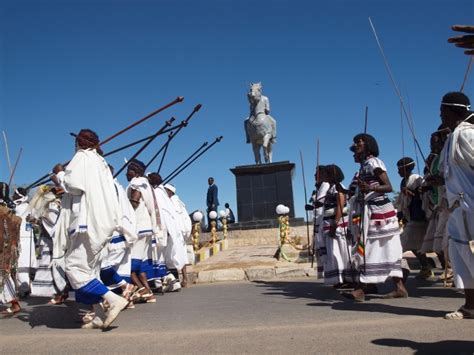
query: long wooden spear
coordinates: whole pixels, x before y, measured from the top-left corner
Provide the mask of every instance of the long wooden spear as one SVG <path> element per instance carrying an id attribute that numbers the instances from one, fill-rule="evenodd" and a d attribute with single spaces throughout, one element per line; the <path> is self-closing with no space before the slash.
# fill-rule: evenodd
<path id="1" fill-rule="evenodd" d="M 389 63 L 382 46 L 370 17 L 369 16 L 368 20 L 377 44 L 381 54 L 391 82 L 399 99 L 403 109 L 410 131 L 421 156 L 425 163 L 426 163 L 425 157 L 419 143 L 417 139 L 413 128 L 410 124 L 409 116 L 405 107 L 403 98 L 393 76 Z"/>
<path id="2" fill-rule="evenodd" d="M 114 178 L 116 178 L 129 164 L 132 160 L 137 158 L 149 144 L 151 144 L 153 140 L 161 134 L 163 130 L 170 126 L 175 119 L 174 117 L 171 117 L 171 119 L 167 121 L 166 121 L 165 125 L 160 128 L 137 152 L 114 174 Z"/>
<path id="3" fill-rule="evenodd" d="M 174 174 L 163 181 L 163 184 L 165 184 L 169 182 L 177 176 L 183 171 L 196 160 L 205 153 L 216 144 L 220 142 L 223 138 L 223 136 L 219 136 L 221 137 L 217 137 L 213 143 L 211 144 L 193 159 Z"/>
<path id="4" fill-rule="evenodd" d="M 189 122 L 196 112 L 197 112 L 201 109 L 202 105 L 198 103 L 194 108 L 192 112 L 188 115 L 186 119 L 181 122 L 178 126 L 177 130 L 174 133 L 170 134 L 168 140 L 164 149 L 163 155 L 158 168 L 158 173 L 160 172 L 169 144 L 174 137 L 185 127 L 187 127 L 187 126 Z M 147 169 L 160 153 L 162 150 L 161 148 L 150 160 L 146 165 Z"/>
<path id="5" fill-rule="evenodd" d="M 125 128 L 116 133 L 104 140 L 99 144 L 101 146 L 107 143 L 113 139 L 124 133 L 134 127 L 140 124 L 155 115 L 174 105 L 183 101 L 185 97 L 177 97 L 176 99 L 158 109 L 154 111 L 142 118 Z"/>
<path id="6" fill-rule="evenodd" d="M 177 97 L 176 99 L 156 110 L 152 112 L 130 125 L 116 133 L 99 143 L 99 146 L 103 145 L 109 142 L 113 139 L 124 133 L 141 123 L 155 115 L 172 106 L 183 101 L 185 97 Z M 52 173 L 48 173 L 43 176 L 32 183 L 26 188 L 27 190 L 37 185 L 37 184 L 50 177 Z M 68 165 L 69 161 L 62 165 Z M 151 135 L 148 139 L 150 139 Z"/>
<path id="7" fill-rule="evenodd" d="M 311 259 L 315 259 L 313 253 L 311 253 L 311 247 L 309 231 L 309 216 L 308 212 L 305 207 L 306 223 L 307 239 L 308 251 L 308 255 Z M 303 185 L 304 191 L 305 205 L 308 201 L 307 196 L 306 184 L 305 179 L 304 164 L 302 152 L 301 150 L 299 151 L 300 155 L 301 167 L 302 171 Z"/>
<path id="8" fill-rule="evenodd" d="M 24 148 L 20 148 L 17 158 L 12 171 L 10 175 L 9 181 L 8 183 L 9 187 L 13 181 L 13 178 L 17 167 L 22 153 L 22 149 Z"/>
<path id="9" fill-rule="evenodd" d="M 206 141 L 198 148 L 186 159 L 177 167 L 164 179 L 162 180 L 164 181 L 170 177 L 175 173 L 182 167 L 187 163 L 194 157 L 205 147 L 208 145 L 208 142 Z"/>
<path id="10" fill-rule="evenodd" d="M 466 71 L 464 77 L 460 90 L 460 92 L 462 92 L 464 91 L 464 87 L 467 81 L 471 66 L 471 65 L 473 61 L 473 56 L 470 56 L 470 57 Z"/>
<path id="11" fill-rule="evenodd" d="M 8 143 L 7 138 L 5 131 L 2 131 L 4 140 L 5 150 L 6 154 L 6 158 L 10 174 L 12 173 L 12 168 L 10 158 Z"/>

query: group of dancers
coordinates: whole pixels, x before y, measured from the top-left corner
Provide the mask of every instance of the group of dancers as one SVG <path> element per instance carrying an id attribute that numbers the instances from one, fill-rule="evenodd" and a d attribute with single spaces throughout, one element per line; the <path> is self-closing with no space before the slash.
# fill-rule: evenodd
<path id="1" fill-rule="evenodd" d="M 163 184 L 160 175 L 156 173 L 145 174 L 145 164 L 135 158 L 128 162 L 127 179 L 129 183 L 125 189 L 113 176 L 113 169 L 102 156 L 97 134 L 90 129 L 82 129 L 76 137 L 76 153 L 66 167 L 58 163 L 53 169 L 52 184 L 39 187 L 30 202 L 26 190 L 18 187 L 10 198 L 7 184 L 2 183 L 1 196 L 1 218 L 9 225 L 19 224 L 19 240 L 11 242 L 10 255 L 18 254 L 16 262 L 9 258 L 9 265 L 3 268 L 1 302 L 12 304 L 2 312 L 5 317 L 20 312 L 19 297 L 28 295 L 50 297 L 49 304 L 62 304 L 68 297 L 68 290 L 74 290 L 77 303 L 91 305 L 90 311 L 83 315 L 83 329 L 108 328 L 121 311 L 127 308 L 134 308 L 136 303 L 155 303 L 155 292 L 169 292 L 178 290 L 188 282 L 186 268 L 188 261 L 186 243 L 191 234 L 192 224 L 184 203 L 180 200 L 173 185 Z"/>
<path id="2" fill-rule="evenodd" d="M 447 286 L 454 285 L 465 292 L 465 303 L 459 310 L 446 314 L 445 319 L 474 318 L 474 114 L 470 110 L 470 99 L 461 92 L 449 92 L 442 98 L 440 110 L 441 124 L 431 136 L 431 151 L 424 168 L 424 177 L 414 173 L 415 161 L 409 157 L 403 157 L 397 163 L 398 173 L 402 179 L 399 194 L 394 205 L 387 194 L 393 191 L 384 162 L 379 157 L 379 148 L 375 138 L 367 133 L 355 135 L 351 149 L 355 162 L 360 163 L 360 167 L 347 190 L 342 184 L 344 177 L 342 170 L 336 165 L 317 166 L 315 175 L 316 189 L 310 205 L 305 208 L 314 211 L 314 249 L 318 262 L 318 270 L 324 277 L 325 282 L 339 289 L 353 290 L 341 293 L 346 297 L 358 302 L 364 301 L 366 294 L 378 292 L 376 285 L 391 279 L 395 289 L 382 297 L 389 298 L 405 298 L 409 296 L 405 284 L 410 269 L 402 255 L 408 251 L 413 252 L 420 263 L 421 270 L 417 278 L 425 279 L 433 277 L 432 266 L 426 254 L 431 252 L 436 253 L 444 271 L 441 277 Z"/>

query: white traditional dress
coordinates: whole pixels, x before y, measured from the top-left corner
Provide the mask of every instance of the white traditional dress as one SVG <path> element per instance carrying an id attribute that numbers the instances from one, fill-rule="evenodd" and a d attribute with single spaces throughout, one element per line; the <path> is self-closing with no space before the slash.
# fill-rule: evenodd
<path id="1" fill-rule="evenodd" d="M 346 206 L 338 206 L 337 200 L 338 192 L 334 183 L 330 187 L 325 197 L 323 217 L 321 234 L 324 239 L 326 254 L 324 265 L 324 279 L 325 283 L 334 285 L 355 281 L 355 276 L 352 271 L 351 262 L 351 253 L 350 249 L 351 243 L 348 234 L 348 219 Z M 335 224 L 335 216 L 338 208 L 341 208 L 342 215 L 340 220 L 338 221 L 336 231 L 334 236 L 330 235 L 330 230 Z"/>
<path id="2" fill-rule="evenodd" d="M 114 231 L 121 231 L 122 215 L 115 191 L 113 178 L 107 163 L 94 149 L 79 149 L 67 166 L 65 171 L 57 174 L 66 193 L 62 201 L 62 209 L 57 233 L 64 234 L 59 236 L 60 240 L 68 239 L 68 245 L 65 260 L 66 273 L 69 281 L 75 292 L 77 302 L 88 304 L 97 304 L 109 290 L 98 278 L 100 271 L 101 253 L 111 239 Z"/>
<path id="3" fill-rule="evenodd" d="M 53 275 L 52 263 L 55 226 L 60 214 L 60 203 L 55 197 L 53 193 L 49 192 L 45 198 L 54 199 L 47 204 L 40 217 L 41 227 L 41 232 L 38 244 L 39 250 L 39 258 L 37 262 L 37 268 L 31 289 L 31 295 L 41 297 L 52 297 L 62 290 L 55 285 Z"/>
<path id="4" fill-rule="evenodd" d="M 474 244 L 474 200 L 474 125 L 467 122 L 462 122 L 455 129 L 446 142 L 441 154 L 442 164 L 441 169 L 444 175 L 447 198 L 449 206 L 452 211 L 448 221 L 449 243 L 449 255 L 455 276 L 454 281 L 457 288 L 464 289 L 474 289 Z"/>
<path id="5" fill-rule="evenodd" d="M 141 195 L 137 208 L 135 208 L 137 241 L 133 245 L 131 251 L 131 271 L 138 274 L 142 273 L 146 273 L 149 280 L 155 279 L 153 269 L 154 251 L 153 249 L 156 243 L 156 236 L 160 233 L 157 206 L 155 198 L 153 193 L 153 189 L 145 177 L 136 177 L 131 180 L 127 189 L 127 195 L 130 200 L 133 189 L 139 191 Z"/>
<path id="6" fill-rule="evenodd" d="M 181 270 L 187 263 L 187 256 L 185 246 L 183 251 L 183 239 L 181 229 L 181 222 L 177 214 L 175 206 L 165 190 L 163 185 L 160 185 L 154 189 L 157 202 L 159 207 L 163 229 L 167 239 L 166 246 L 160 249 L 162 257 L 167 267 L 167 268 Z"/>
<path id="7" fill-rule="evenodd" d="M 115 231 L 112 238 L 106 248 L 104 248 L 104 253 L 101 266 L 101 271 L 100 276 L 103 283 L 111 290 L 122 286 L 127 283 L 131 283 L 131 248 L 137 239 L 136 232 L 136 219 L 134 210 L 123 187 L 115 179 L 115 188 L 117 193 L 117 197 L 122 211 L 122 232 Z"/>
<path id="8" fill-rule="evenodd" d="M 428 225 L 425 214 L 421 207 L 421 199 L 417 189 L 423 184 L 423 177 L 417 174 L 411 174 L 407 179 L 403 179 L 401 183 L 401 189 L 405 187 L 410 191 L 416 195 L 413 197 L 402 192 L 399 195 L 396 203 L 397 207 L 402 213 L 407 222 L 400 237 L 402 245 L 403 251 L 419 251 L 423 245 L 423 241 L 425 237 Z M 415 198 L 420 199 L 415 202 Z"/>
<path id="9" fill-rule="evenodd" d="M 402 277 L 401 261 L 402 257 L 402 248 L 400 240 L 400 233 L 396 211 L 385 193 L 371 192 L 364 194 L 358 191 L 351 207 L 351 231 L 357 242 L 353 254 L 353 261 L 359 272 L 359 278 L 361 283 L 383 283 L 390 277 Z M 383 161 L 370 155 L 361 165 L 359 178 L 373 188 L 380 185 L 379 180 L 373 171 L 380 169 L 385 172 L 387 171 Z"/>
<path id="10" fill-rule="evenodd" d="M 34 235 L 32 225 L 25 220 L 29 213 L 28 208 L 28 196 L 25 196 L 13 202 L 16 204 L 15 210 L 15 214 L 22 219 L 20 231 L 19 255 L 16 275 L 18 286 L 18 291 L 21 293 L 29 292 L 31 282 L 30 275 L 36 266 L 36 259 Z"/>
<path id="11" fill-rule="evenodd" d="M 313 243 L 317 259 L 317 267 L 318 277 L 322 277 L 324 270 L 324 264 L 326 260 L 327 254 L 326 246 L 324 238 L 322 231 L 323 219 L 323 213 L 324 209 L 323 206 L 317 207 L 315 204 L 314 215 L 314 222 L 313 239 Z M 327 182 L 322 182 L 317 190 L 316 197 L 314 204 L 319 203 L 324 204 L 327 193 L 331 185 Z"/>

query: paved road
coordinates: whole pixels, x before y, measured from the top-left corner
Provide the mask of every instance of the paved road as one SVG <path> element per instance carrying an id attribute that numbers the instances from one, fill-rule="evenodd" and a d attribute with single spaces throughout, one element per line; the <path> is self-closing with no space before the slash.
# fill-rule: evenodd
<path id="1" fill-rule="evenodd" d="M 474 320 L 448 321 L 441 319 L 445 312 L 456 309 L 462 302 L 463 296 L 454 290 L 435 287 L 426 281 L 416 290 L 410 289 L 412 298 L 400 300 L 383 300 L 375 296 L 365 303 L 357 304 L 344 300 L 332 289 L 312 279 L 286 281 L 282 280 L 268 282 L 197 285 L 177 293 L 159 296 L 156 304 L 137 305 L 136 309 L 123 311 L 113 329 L 107 331 L 79 329 L 78 308 L 73 301 L 59 307 L 44 305 L 44 299 L 30 299 L 21 314 L 15 318 L 0 320 L 0 354 L 21 353 L 172 353 L 176 354 L 203 353 L 374 353 L 422 353 L 427 352 L 474 353 Z M 413 286 L 415 280 L 409 279 L 409 285 Z"/>

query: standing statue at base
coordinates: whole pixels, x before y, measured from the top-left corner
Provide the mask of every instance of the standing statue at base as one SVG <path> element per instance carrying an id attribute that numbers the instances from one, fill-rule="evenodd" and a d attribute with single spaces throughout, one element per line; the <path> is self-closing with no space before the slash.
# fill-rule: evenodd
<path id="1" fill-rule="evenodd" d="M 262 95 L 262 83 L 252 83 L 248 94 L 248 98 L 250 105 L 250 115 L 244 122 L 244 126 L 246 134 L 247 143 L 251 143 L 255 158 L 255 164 L 261 164 L 260 148 L 263 147 L 265 163 L 272 163 L 272 144 L 276 143 L 276 121 L 269 115 L 270 111 L 270 106 L 268 98 Z"/>

